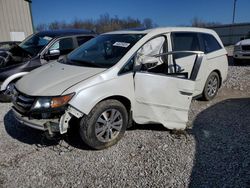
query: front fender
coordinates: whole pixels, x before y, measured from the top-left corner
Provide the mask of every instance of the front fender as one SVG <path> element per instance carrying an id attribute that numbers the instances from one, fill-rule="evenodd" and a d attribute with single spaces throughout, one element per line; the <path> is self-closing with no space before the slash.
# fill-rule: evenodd
<path id="1" fill-rule="evenodd" d="M 13 75 L 12 75 L 6 79 L 4 81 L 1 86 L 0 90 L 3 91 L 5 91 L 8 85 L 13 81 L 19 79 L 25 75 L 29 73 L 30 72 L 19 72 L 21 73 L 17 73 Z"/>
<path id="2" fill-rule="evenodd" d="M 133 100 L 134 90 L 133 77 L 132 73 L 130 74 L 122 75 L 110 80 L 105 81 L 91 86 L 78 91 L 71 101 L 68 103 L 72 106 L 78 110 L 85 114 L 89 114 L 89 113 L 97 103 L 98 103 L 104 99 L 107 98 L 114 96 L 121 96 L 126 98 L 130 100 L 131 101 Z"/>

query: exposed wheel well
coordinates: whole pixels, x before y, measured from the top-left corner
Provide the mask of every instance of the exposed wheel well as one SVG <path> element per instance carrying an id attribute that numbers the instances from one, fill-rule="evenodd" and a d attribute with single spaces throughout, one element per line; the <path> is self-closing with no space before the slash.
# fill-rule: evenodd
<path id="1" fill-rule="evenodd" d="M 109 99 L 114 99 L 120 101 L 125 107 L 126 108 L 128 113 L 130 113 L 131 107 L 131 103 L 129 99 L 125 97 L 117 95 L 113 96 L 111 96 L 102 100 L 103 101 Z"/>

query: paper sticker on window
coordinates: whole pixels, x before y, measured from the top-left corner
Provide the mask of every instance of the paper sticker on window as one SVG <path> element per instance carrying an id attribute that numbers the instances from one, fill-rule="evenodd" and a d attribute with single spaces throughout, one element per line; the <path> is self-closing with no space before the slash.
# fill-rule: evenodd
<path id="1" fill-rule="evenodd" d="M 52 38 L 48 36 L 44 36 L 43 39 L 50 41 Z"/>
<path id="2" fill-rule="evenodd" d="M 126 48 L 130 45 L 130 43 L 122 42 L 116 42 L 112 45 L 115 46 Z"/>

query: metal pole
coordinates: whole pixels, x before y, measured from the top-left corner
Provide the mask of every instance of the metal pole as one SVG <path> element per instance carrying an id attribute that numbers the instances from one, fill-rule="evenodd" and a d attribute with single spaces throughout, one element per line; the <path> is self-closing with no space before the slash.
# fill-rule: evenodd
<path id="1" fill-rule="evenodd" d="M 235 22 L 235 16 L 236 8 L 236 4 L 237 0 L 234 0 L 233 11 L 233 17 L 232 24 L 236 23 Z"/>
<path id="2" fill-rule="evenodd" d="M 233 7 L 233 13 L 232 24 L 230 28 L 231 32 L 230 30 L 231 36 L 229 42 L 230 40 L 230 44 L 233 44 L 234 42 L 234 34 L 233 27 L 235 26 L 233 26 L 235 22 L 235 16 L 236 8 L 236 4 L 237 0 L 234 0 Z"/>

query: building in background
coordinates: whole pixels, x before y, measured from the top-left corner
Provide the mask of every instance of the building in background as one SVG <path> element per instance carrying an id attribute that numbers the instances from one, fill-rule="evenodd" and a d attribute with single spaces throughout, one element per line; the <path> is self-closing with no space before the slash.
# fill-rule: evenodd
<path id="1" fill-rule="evenodd" d="M 33 33 L 33 24 L 31 10 L 31 0 L 0 0 L 0 42 L 5 41 L 21 41 L 28 36 Z"/>
<path id="2" fill-rule="evenodd" d="M 209 29 L 212 29 L 216 31 L 220 37 L 222 41 L 225 46 L 230 45 L 232 45 L 236 43 L 246 36 L 250 31 L 250 23 L 241 23 L 237 24 L 233 24 L 221 25 L 209 27 Z"/>

